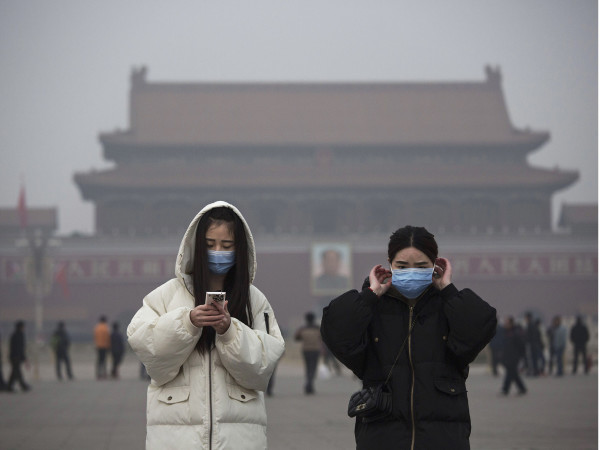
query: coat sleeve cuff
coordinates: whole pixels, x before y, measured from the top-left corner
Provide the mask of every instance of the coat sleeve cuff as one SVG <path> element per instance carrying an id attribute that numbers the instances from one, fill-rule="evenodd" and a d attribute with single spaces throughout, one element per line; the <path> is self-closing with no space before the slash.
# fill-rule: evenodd
<path id="1" fill-rule="evenodd" d="M 234 339 L 236 331 L 235 330 L 237 326 L 237 319 L 233 318 L 231 318 L 230 326 L 229 327 L 225 333 L 221 334 L 216 334 L 218 340 L 224 344 L 226 345 L 232 342 Z"/>
<path id="2" fill-rule="evenodd" d="M 369 287 L 365 287 L 362 292 L 361 296 L 365 302 L 366 302 L 370 305 L 372 305 L 377 302 L 379 298 Z"/>
<path id="3" fill-rule="evenodd" d="M 456 296 L 459 292 L 458 290 L 452 282 L 451 284 L 450 284 L 440 291 L 440 294 L 443 300 L 448 300 Z"/>
<path id="4" fill-rule="evenodd" d="M 191 310 L 188 310 L 184 315 L 183 319 L 183 323 L 185 328 L 192 336 L 196 336 L 197 335 L 202 331 L 202 327 L 197 327 L 191 322 L 190 315 Z"/>

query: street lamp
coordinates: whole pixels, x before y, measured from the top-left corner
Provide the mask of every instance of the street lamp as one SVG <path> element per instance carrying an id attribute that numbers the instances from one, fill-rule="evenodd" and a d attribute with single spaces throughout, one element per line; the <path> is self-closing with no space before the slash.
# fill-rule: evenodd
<path id="1" fill-rule="evenodd" d="M 48 247 L 57 247 L 60 243 L 60 241 L 44 235 L 41 230 L 36 229 L 33 234 L 25 238 L 20 239 L 16 242 L 18 247 L 26 247 L 28 251 L 27 255 L 24 260 L 24 264 L 25 286 L 26 290 L 34 299 L 35 338 L 34 343 L 34 379 L 39 380 L 39 349 L 44 344 L 43 333 L 43 299 L 50 294 L 53 284 L 53 262 L 47 255 L 47 251 Z"/>

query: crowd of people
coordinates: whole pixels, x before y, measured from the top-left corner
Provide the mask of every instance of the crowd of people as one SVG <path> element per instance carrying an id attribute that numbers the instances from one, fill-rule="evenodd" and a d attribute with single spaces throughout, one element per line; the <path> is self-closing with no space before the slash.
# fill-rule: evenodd
<path id="1" fill-rule="evenodd" d="M 101 316 L 93 331 L 93 336 L 96 353 L 95 371 L 97 380 L 108 378 L 107 365 L 108 355 L 110 355 L 112 363 L 110 374 L 110 378 L 119 379 L 119 369 L 125 353 L 125 342 L 124 337 L 119 328 L 119 322 L 114 322 L 110 331 L 105 316 Z M 9 392 L 16 392 L 14 387 L 19 386 L 21 392 L 31 391 L 31 385 L 25 381 L 23 367 L 29 368 L 30 364 L 27 354 L 26 334 L 24 321 L 20 320 L 15 323 L 14 330 L 10 336 L 8 360 L 10 364 L 10 373 L 8 380 L 4 378 L 2 362 L 2 344 L 0 339 L 0 391 Z M 52 351 L 54 359 L 56 378 L 62 382 L 63 378 L 63 370 L 69 380 L 74 379 L 70 353 L 71 340 L 64 321 L 59 321 L 49 340 L 49 346 Z"/>
<path id="2" fill-rule="evenodd" d="M 571 374 L 575 375 L 579 372 L 580 362 L 583 374 L 588 374 L 592 364 L 592 360 L 586 349 L 590 340 L 590 332 L 588 327 L 581 316 L 577 316 L 573 325 L 568 329 L 562 317 L 558 315 L 553 317 L 548 327 L 544 327 L 541 319 L 534 316 L 531 312 L 527 312 L 521 324 L 511 316 L 506 317 L 503 323 L 498 325 L 496 333 L 489 346 L 491 370 L 494 376 L 498 376 L 500 366 L 504 367 L 504 379 L 501 389 L 501 395 L 508 395 L 512 384 L 516 385 L 517 393 L 523 395 L 528 391 L 521 375 L 528 377 L 554 376 L 561 377 L 569 370 L 565 366 L 566 350 L 569 343 L 572 347 L 572 359 Z"/>
<path id="3" fill-rule="evenodd" d="M 544 327 L 541 319 L 528 312 L 520 323 L 512 316 L 507 316 L 498 326 L 495 335 L 489 345 L 489 362 L 493 376 L 500 376 L 500 367 L 504 367 L 504 379 L 501 393 L 508 394 L 509 388 L 514 382 L 520 394 L 527 393 L 521 374 L 526 377 L 553 376 L 562 377 L 565 373 L 565 358 L 570 357 L 572 374 L 583 373 L 588 375 L 593 362 L 587 348 L 591 337 L 591 332 L 581 316 L 577 316 L 573 325 L 568 329 L 561 316 L 553 317 L 548 327 Z M 314 394 L 314 383 L 319 365 L 328 374 L 341 375 L 341 365 L 322 341 L 315 313 L 309 311 L 305 316 L 306 323 L 295 332 L 294 340 L 301 343 L 301 350 L 305 366 L 305 383 L 304 390 L 307 395 Z M 110 370 L 110 378 L 119 379 L 119 369 L 125 353 L 125 341 L 118 322 L 114 322 L 110 331 L 105 315 L 101 316 L 93 331 L 96 354 L 95 372 L 97 379 L 109 378 L 108 366 L 109 355 L 112 362 Z M 14 391 L 14 386 L 18 384 L 23 392 L 32 388 L 24 379 L 23 366 L 30 367 L 26 355 L 25 322 L 18 321 L 10 338 L 8 359 L 11 371 L 6 380 L 3 375 L 2 343 L 0 335 L 0 391 Z M 69 380 L 74 379 L 70 354 L 71 340 L 64 322 L 59 321 L 49 341 L 54 357 L 56 376 L 58 380 L 63 380 L 63 370 Z M 145 369 L 141 364 L 140 378 L 148 379 Z M 571 344 L 572 354 L 566 354 L 567 344 Z"/>

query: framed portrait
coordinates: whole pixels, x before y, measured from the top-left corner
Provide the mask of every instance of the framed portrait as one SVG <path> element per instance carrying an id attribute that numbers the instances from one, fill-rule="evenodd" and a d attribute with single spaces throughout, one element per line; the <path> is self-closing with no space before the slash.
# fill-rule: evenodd
<path id="1" fill-rule="evenodd" d="M 352 271 L 351 248 L 350 243 L 334 242 L 318 242 L 311 245 L 311 291 L 314 296 L 325 296 L 338 295 L 352 288 Z"/>

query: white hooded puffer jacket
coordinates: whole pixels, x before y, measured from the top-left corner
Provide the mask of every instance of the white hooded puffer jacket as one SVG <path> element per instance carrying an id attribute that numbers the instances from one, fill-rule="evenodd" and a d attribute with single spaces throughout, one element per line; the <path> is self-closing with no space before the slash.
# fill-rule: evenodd
<path id="1" fill-rule="evenodd" d="M 254 241 L 248 225 L 239 211 L 233 206 L 224 202 L 216 202 L 205 207 L 193 220 L 187 230 L 180 246 L 175 269 L 176 277 L 149 293 L 143 300 L 143 305 L 133 318 L 127 330 L 129 344 L 146 367 L 151 379 L 147 396 L 147 449 L 267 449 L 266 429 L 267 421 L 263 392 L 276 365 L 284 351 L 284 341 L 270 305 L 265 296 L 254 286 L 250 284 L 250 299 L 253 316 L 253 330 L 233 317 L 228 331 L 216 337 L 215 348 L 201 355 L 195 348 L 203 329 L 197 328 L 190 322 L 189 313 L 194 307 L 192 272 L 196 229 L 201 216 L 211 209 L 222 206 L 232 209 L 244 223 L 248 243 L 250 282 L 254 279 L 256 264 Z M 266 316 L 269 330 L 267 334 Z"/>

